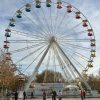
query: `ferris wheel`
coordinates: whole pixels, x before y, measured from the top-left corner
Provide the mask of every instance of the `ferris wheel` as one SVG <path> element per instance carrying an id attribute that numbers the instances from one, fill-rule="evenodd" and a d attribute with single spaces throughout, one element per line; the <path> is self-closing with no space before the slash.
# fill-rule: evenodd
<path id="1" fill-rule="evenodd" d="M 83 14 L 82 12 L 72 5 L 66 2 L 59 0 L 44 0 L 46 1 L 38 0 L 33 0 L 35 1 L 26 4 L 22 7 L 16 11 L 12 18 L 11 18 L 8 26 L 5 30 L 5 36 L 4 47 L 6 54 L 6 60 L 12 60 L 16 68 L 18 64 L 19 65 L 22 65 L 21 73 L 28 73 L 31 75 L 27 86 L 28 88 L 31 83 L 31 81 L 35 78 L 36 74 L 46 69 L 50 70 L 59 71 L 61 72 L 67 81 L 69 81 L 78 77 L 85 82 L 86 86 L 87 84 L 85 81 L 82 77 L 81 73 L 85 73 L 89 70 L 88 69 L 93 67 L 93 58 L 94 60 L 96 50 L 95 49 L 95 38 L 93 30 L 88 20 Z"/>

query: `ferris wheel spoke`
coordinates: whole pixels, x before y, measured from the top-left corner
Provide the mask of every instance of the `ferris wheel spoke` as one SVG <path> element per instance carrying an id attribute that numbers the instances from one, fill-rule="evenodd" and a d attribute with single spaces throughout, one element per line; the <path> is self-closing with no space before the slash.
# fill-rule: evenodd
<path id="1" fill-rule="evenodd" d="M 14 51 L 10 51 L 8 52 L 15 53 L 22 52 L 26 50 L 32 49 L 33 48 L 38 47 L 42 45 L 44 45 L 44 43 L 40 43 L 42 44 L 38 43 L 30 46 L 27 46 L 23 48 L 12 50 Z"/>
<path id="2" fill-rule="evenodd" d="M 65 25 L 63 22 L 63 26 L 64 26 L 68 27 L 66 28 L 65 29 L 69 28 L 67 29 L 70 31 L 75 31 L 73 30 L 82 24 L 82 22 L 75 24 L 77 25 L 72 26 L 70 24 L 72 23 L 72 25 L 74 24 L 71 22 L 74 22 L 75 19 L 74 18 L 70 18 L 72 17 L 67 14 L 68 16 L 66 17 L 70 19 L 66 21 L 65 20 Z M 66 33 L 67 30 L 63 30 L 62 33 Z M 70 29 L 70 27 L 71 27 L 71 28 Z M 69 33 L 69 32 L 68 31 L 68 33 Z"/>
<path id="3" fill-rule="evenodd" d="M 81 23 L 79 23 L 76 25 L 70 28 L 68 28 L 68 24 L 70 24 L 72 22 L 72 19 L 69 20 L 68 22 L 65 21 L 67 23 L 63 24 L 63 26 L 66 26 L 67 28 L 64 29 L 64 30 L 60 33 L 60 35 L 62 37 L 64 35 L 64 37 L 67 35 L 70 36 L 70 35 L 73 36 L 76 33 L 76 34 L 82 33 L 88 30 L 84 30 L 79 32 L 74 32 L 74 28 L 79 26 Z M 70 31 L 67 33 L 67 30 L 65 30 L 66 29 L 68 28 L 68 31 Z M 70 32 L 70 34 L 68 34 Z M 67 34 L 65 35 L 65 34 Z M 70 25 L 69 25 L 70 26 Z M 73 32 L 72 31 L 73 31 Z M 59 32 L 58 33 L 59 33 Z"/>
<path id="4" fill-rule="evenodd" d="M 61 20 L 60 16 L 59 12 L 60 14 L 60 10 L 57 9 L 57 11 L 55 19 L 54 29 L 54 33 L 58 35 L 59 31 L 57 33 L 57 28 L 59 30 L 61 25 L 62 25 L 64 19 L 66 15 L 66 11 L 64 14 Z"/>
<path id="5" fill-rule="evenodd" d="M 74 49 L 68 48 L 64 51 L 68 50 L 70 53 L 75 55 L 86 61 L 89 61 L 90 58 L 89 58 L 84 55 L 78 52 L 72 50 Z"/>
<path id="6" fill-rule="evenodd" d="M 48 56 L 47 60 L 46 69 L 43 81 L 43 83 L 47 83 L 46 82 L 48 71 L 49 64 L 50 64 L 51 53 L 50 50 Z"/>
<path id="7" fill-rule="evenodd" d="M 56 28 L 55 31 L 55 33 L 57 33 L 56 30 L 57 32 L 58 28 L 59 30 L 62 25 L 64 21 L 66 15 L 66 11 L 62 18 L 60 22 L 59 20 L 59 23 Z"/>
<path id="8" fill-rule="evenodd" d="M 85 67 L 77 60 L 69 53 L 67 54 L 70 56 L 70 60 L 72 58 L 79 66 L 80 64 L 80 66 L 82 69 L 83 71 L 85 68 L 87 67 Z M 77 67 L 77 69 L 78 69 L 78 68 Z"/>
<path id="9" fill-rule="evenodd" d="M 72 61 L 74 65 L 79 66 L 80 66 L 80 67 L 76 69 L 80 69 L 82 71 L 86 69 L 87 68 L 83 66 L 79 61 L 80 60 L 75 59 L 69 52 L 68 54 L 69 58 L 74 60 L 72 60 Z"/>
<path id="10" fill-rule="evenodd" d="M 68 64 L 66 64 L 66 62 L 65 63 L 66 69 L 67 70 L 68 70 L 70 74 L 72 77 L 72 79 L 76 79 L 77 76 L 75 70 Z M 65 61 L 66 61 L 65 59 L 64 62 Z M 64 58 L 63 57 L 63 59 L 64 59 Z M 66 71 L 66 72 L 67 72 L 68 71 Z M 70 77 L 69 76 L 69 78 L 70 78 Z"/>
<path id="11" fill-rule="evenodd" d="M 26 91 L 29 87 L 31 83 L 36 76 L 36 74 L 38 71 L 38 70 L 40 67 L 48 52 L 51 46 L 51 44 L 49 44 L 43 54 L 36 66 L 32 74 L 29 79 L 28 83 L 26 83 L 26 88 L 25 89 Z"/>
<path id="12" fill-rule="evenodd" d="M 66 64 L 70 64 L 78 75 L 82 78 L 82 77 L 78 69 L 74 64 L 73 62 L 72 64 L 72 61 L 68 56 L 69 53 L 67 51 L 67 56 L 66 54 L 57 43 L 57 46 L 60 51 L 60 53 L 63 53 L 62 57 L 64 57 L 64 59 L 66 63 Z M 71 57 L 74 59 L 74 57 L 72 55 Z M 84 68 L 84 66 L 80 66 L 83 68 Z M 81 65 L 80 62 L 79 65 Z M 65 58 L 65 56 L 66 56 L 66 57 Z M 76 59 L 75 58 L 75 60 L 76 60 Z M 83 80 L 84 80 L 84 79 L 83 78 Z"/>
<path id="13" fill-rule="evenodd" d="M 58 8 L 56 13 L 55 17 L 56 15 L 54 22 L 54 27 L 53 25 L 54 29 L 54 33 L 56 34 L 55 30 L 56 30 L 58 18 Z"/>
<path id="14" fill-rule="evenodd" d="M 45 36 L 45 38 L 47 33 L 38 25 L 38 31 L 40 28 L 41 31 L 39 33 L 44 36 Z M 23 14 L 31 21 L 33 28 L 35 24 L 36 25 L 35 28 L 37 25 L 31 18 L 30 19 L 27 15 Z M 42 34 L 41 32 L 42 30 Z M 44 32 L 45 34 L 43 34 Z"/>
<path id="15" fill-rule="evenodd" d="M 43 17 L 45 24 L 46 22 L 46 25 L 48 28 L 50 34 L 52 34 L 50 26 L 46 17 L 46 13 L 44 13 L 44 11 L 41 7 L 41 12 L 42 12 L 44 19 Z"/>
<path id="16" fill-rule="evenodd" d="M 43 17 L 42 19 L 44 20 L 42 22 L 44 26 L 45 27 L 47 28 L 47 34 L 48 36 L 51 32 L 50 33 L 50 28 L 45 15 L 43 9 L 41 7 L 41 12 L 43 13 L 41 13 Z"/>
<path id="17" fill-rule="evenodd" d="M 89 88 L 87 89 L 91 90 L 90 86 L 88 84 L 81 75 L 78 69 L 77 67 L 76 69 L 76 67 L 69 58 L 59 45 L 59 44 L 56 43 L 57 46 L 59 51 L 66 60 L 67 62 L 65 63 L 69 62 L 67 63 L 70 64 L 73 68 L 77 74 L 80 78 L 83 83 L 84 81 L 84 84 Z"/>
<path id="18" fill-rule="evenodd" d="M 90 39 L 79 39 L 75 38 L 77 39 L 62 39 L 61 41 L 66 43 L 69 42 L 75 42 L 73 43 L 78 42 L 90 42 Z"/>
<path id="19" fill-rule="evenodd" d="M 89 51 L 92 49 L 90 48 L 79 47 L 81 46 L 78 47 L 77 45 L 68 45 L 72 48 L 74 48 L 79 50 L 83 50 L 84 52 L 84 50 Z"/>
<path id="20" fill-rule="evenodd" d="M 57 59 L 60 67 L 62 71 L 63 72 L 66 79 L 67 81 L 68 77 L 66 74 L 67 74 L 64 69 L 64 65 L 59 55 L 58 54 L 57 50 L 55 49 L 57 48 L 54 48 L 54 52 Z"/>
<path id="21" fill-rule="evenodd" d="M 64 43 L 63 46 L 65 44 L 70 46 L 74 48 L 86 50 L 91 50 L 91 48 L 84 47 L 80 45 L 77 45 L 69 43 Z"/>
<path id="22" fill-rule="evenodd" d="M 34 63 L 45 50 L 46 48 L 42 50 L 34 59 L 25 69 L 23 72 L 24 74 L 30 66 Z"/>
<path id="23" fill-rule="evenodd" d="M 54 49 L 56 56 L 57 60 L 58 59 L 59 64 L 61 68 L 64 73 L 65 76 L 67 80 L 69 79 L 68 75 L 70 76 L 71 79 L 71 77 L 69 73 L 67 69 L 66 71 L 66 65 L 64 64 L 64 60 L 63 62 L 58 52 L 57 48 L 54 48 Z M 56 50 L 55 51 L 55 49 L 56 49 Z M 74 74 L 73 73 L 73 75 L 74 75 Z M 72 77 L 73 79 L 73 76 Z M 68 74 L 67 74 L 67 73 L 68 73 Z"/>
<path id="24" fill-rule="evenodd" d="M 39 51 L 40 50 L 46 46 L 42 46 L 42 47 L 37 48 L 35 51 L 30 53 L 22 58 L 15 63 L 17 64 L 23 60 L 31 56 L 35 53 Z"/>
<path id="25" fill-rule="evenodd" d="M 76 52 L 76 51 L 72 49 L 74 48 L 71 48 L 67 47 L 66 49 L 70 51 L 68 52 L 72 52 L 71 53 L 81 57 L 82 58 L 86 61 L 90 61 L 88 60 L 91 59 L 86 56 L 78 52 L 82 52 L 80 51 Z M 63 49 L 64 44 L 62 47 Z M 66 50 L 65 49 L 65 51 L 66 51 Z"/>
<path id="26" fill-rule="evenodd" d="M 72 26 L 70 24 L 73 22 L 74 18 L 72 18 L 67 14 L 66 13 L 67 16 L 65 17 L 69 19 L 66 21 L 63 22 L 63 27 L 64 26 L 65 26 L 67 27 L 63 30 L 62 29 L 62 33 L 64 33 L 68 30 L 64 30 L 67 29 L 70 31 L 73 31 L 71 30 L 70 30 L 69 26 Z M 65 25 L 64 23 L 65 22 Z"/>
<path id="27" fill-rule="evenodd" d="M 72 52 L 70 50 L 66 49 L 67 54 L 72 58 L 84 69 L 85 69 L 83 65 L 77 60 L 72 56 Z M 77 52 L 73 53 L 76 55 L 75 53 Z M 78 54 L 77 56 L 79 57 Z M 82 54 L 82 56 L 83 56 L 83 55 Z M 81 57 L 80 56 L 80 58 L 81 58 Z M 83 58 L 82 57 L 82 59 L 83 59 Z M 85 61 L 86 61 L 86 60 L 85 59 Z"/>
<path id="28" fill-rule="evenodd" d="M 53 27 L 54 29 L 53 24 L 52 15 L 51 8 L 52 7 L 48 8 L 50 13 L 49 17 L 50 19 L 50 21 L 51 33 L 54 33 L 54 31 Z"/>
<path id="29" fill-rule="evenodd" d="M 69 30 L 72 30 L 78 27 L 83 23 L 81 22 L 71 27 Z"/>
<path id="30" fill-rule="evenodd" d="M 46 41 L 44 40 L 9 40 L 10 43 L 46 43 Z"/>
<path id="31" fill-rule="evenodd" d="M 87 32 L 87 30 L 81 31 L 80 32 L 73 32 L 74 33 L 66 34 L 66 33 L 62 34 L 61 38 L 65 38 L 66 37 L 67 38 L 68 37 L 69 38 L 69 37 L 72 37 L 77 35 L 82 35 L 82 34 Z M 66 34 L 66 35 L 65 34 Z"/>
<path id="32" fill-rule="evenodd" d="M 82 22 L 75 25 L 69 29 L 68 28 L 69 33 L 71 31 L 75 31 L 73 30 L 82 24 L 82 23 Z M 62 34 L 66 33 L 67 31 L 66 29 L 63 33 L 62 31 Z M 77 33 L 76 31 L 75 33 Z M 83 30 L 83 32 L 84 32 L 84 31 Z M 71 34 L 70 33 L 70 35 L 71 35 Z"/>
<path id="33" fill-rule="evenodd" d="M 81 58 L 86 61 L 89 61 L 90 58 L 89 58 L 84 55 L 77 52 L 74 52 L 75 55 L 80 57 Z"/>
<path id="34" fill-rule="evenodd" d="M 68 72 L 68 77 L 69 75 L 68 80 L 70 77 L 70 82 L 73 78 L 73 80 L 77 77 L 75 73 L 74 69 L 71 68 L 71 66 L 70 68 L 68 64 L 65 64 L 65 70 L 67 74 Z M 66 63 L 66 62 L 65 61 L 65 63 Z"/>
<path id="35" fill-rule="evenodd" d="M 36 35 L 38 33 L 38 36 L 42 36 L 43 38 L 46 37 L 42 31 L 41 32 L 39 30 L 37 30 L 37 28 L 34 28 L 34 31 L 37 32 L 34 35 Z M 33 36 L 33 31 L 31 31 L 27 28 L 28 31 L 29 31 L 27 35 Z M 20 32 L 19 30 L 17 31 L 17 30 L 14 30 L 10 28 L 12 30 L 17 32 Z M 26 24 L 21 23 L 23 25 L 27 27 Z M 33 26 L 33 23 L 32 24 L 33 27 L 36 27 L 36 25 L 35 26 Z M 23 33 L 26 33 L 26 32 L 23 32 Z M 30 32 L 30 34 L 29 33 Z M 32 21 L 31 21 L 32 22 Z M 22 33 L 22 32 L 21 32 Z M 42 34 L 42 35 L 41 35 Z"/>
<path id="36" fill-rule="evenodd" d="M 42 25 L 43 28 L 42 30 L 44 31 L 43 29 L 45 28 L 46 28 L 48 29 L 45 29 L 45 32 L 44 32 L 46 36 L 47 35 L 49 34 L 48 28 L 46 27 L 45 23 L 43 23 L 38 14 L 33 10 L 32 9 L 33 13 L 30 13 L 33 15 L 38 22 L 40 28 Z M 39 12 L 38 11 L 38 13 L 39 13 Z M 41 14 L 40 13 L 40 15 L 41 15 Z M 34 15 L 35 15 L 36 16 L 34 16 Z"/>
<path id="37" fill-rule="evenodd" d="M 57 48 L 54 48 L 56 58 L 58 59 L 59 65 L 61 69 L 64 74 L 65 77 L 68 82 L 69 82 L 69 77 L 71 81 L 73 78 L 74 80 L 73 75 L 75 74 L 72 75 L 69 70 L 69 68 L 68 70 L 66 65 L 65 65 L 63 60 L 59 54 Z"/>
<path id="38" fill-rule="evenodd" d="M 53 61 L 53 65 L 56 65 L 55 58 L 55 52 L 53 50 L 53 56 L 54 54 Z M 56 82 L 56 75 L 54 73 L 54 82 Z M 54 66 L 54 71 L 56 74 L 56 66 Z M 54 45 L 53 48 L 54 50 Z"/>
<path id="39" fill-rule="evenodd" d="M 45 38 L 47 36 L 47 32 L 46 32 L 41 28 L 42 24 L 41 26 L 36 24 L 33 20 L 26 15 L 24 14 L 31 22 L 33 27 L 36 27 L 34 28 L 34 32 L 35 31 L 39 33 L 39 35 L 43 35 Z M 38 28 L 38 32 L 37 30 Z M 36 26 L 34 26 L 34 25 L 35 25 Z"/>
<path id="40" fill-rule="evenodd" d="M 11 29 L 11 33 L 12 33 L 20 35 L 25 36 L 32 38 L 38 38 L 43 39 L 44 38 L 45 39 L 47 37 L 43 37 L 42 35 L 36 35 L 36 33 L 32 34 L 34 33 L 29 33 L 28 31 L 28 33 L 17 30 L 15 30 Z M 37 33 L 38 33 L 38 32 L 37 31 Z"/>

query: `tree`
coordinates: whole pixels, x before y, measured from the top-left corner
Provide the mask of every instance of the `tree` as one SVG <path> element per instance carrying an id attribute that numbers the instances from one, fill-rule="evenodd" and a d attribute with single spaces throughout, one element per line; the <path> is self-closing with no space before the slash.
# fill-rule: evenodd
<path id="1" fill-rule="evenodd" d="M 4 52 L 0 52 L 0 88 L 3 88 L 4 91 L 5 89 L 7 90 L 11 90 L 15 89 L 11 87 L 14 87 L 15 84 L 14 84 L 16 80 L 15 72 L 14 65 L 13 63 L 12 65 L 12 61 L 8 60 L 6 60 L 6 57 Z"/>
<path id="2" fill-rule="evenodd" d="M 99 76 L 90 75 L 88 80 L 88 84 L 89 84 L 92 90 L 98 90 L 96 91 L 100 92 L 100 81 Z"/>
<path id="3" fill-rule="evenodd" d="M 62 75 L 60 74 L 62 73 L 51 71 L 53 70 L 47 70 L 49 71 L 45 70 L 40 74 L 39 73 L 36 77 L 36 80 L 35 81 L 39 83 L 44 83 L 42 82 L 47 83 L 61 82 L 64 82 L 64 79 Z"/>

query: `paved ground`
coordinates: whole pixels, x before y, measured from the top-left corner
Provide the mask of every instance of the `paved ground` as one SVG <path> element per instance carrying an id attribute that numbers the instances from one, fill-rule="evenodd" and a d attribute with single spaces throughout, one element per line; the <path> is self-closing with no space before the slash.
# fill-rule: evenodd
<path id="1" fill-rule="evenodd" d="M 62 98 L 62 100 L 81 100 L 81 98 Z M 84 100 L 100 100 L 100 98 L 87 98 Z M 42 100 L 42 98 L 38 98 L 40 99 L 25 99 L 28 100 Z M 49 100 L 53 100 L 50 98 L 46 99 Z M 21 99 L 20 99 L 18 100 L 23 100 Z M 56 100 L 58 100 L 57 98 Z"/>
<path id="2" fill-rule="evenodd" d="M 81 100 L 81 98 L 62 98 L 62 100 Z M 87 98 L 84 100 L 100 100 L 100 98 Z M 44 100 L 41 98 L 34 98 L 32 99 L 25 99 L 28 100 Z M 8 98 L 4 99 L 0 98 L 0 100 L 15 100 L 13 99 L 6 99 Z M 53 100 L 51 98 L 47 98 L 46 100 Z M 17 99 L 20 100 L 24 100 L 22 99 Z M 58 100 L 58 99 L 59 98 L 55 99 Z"/>

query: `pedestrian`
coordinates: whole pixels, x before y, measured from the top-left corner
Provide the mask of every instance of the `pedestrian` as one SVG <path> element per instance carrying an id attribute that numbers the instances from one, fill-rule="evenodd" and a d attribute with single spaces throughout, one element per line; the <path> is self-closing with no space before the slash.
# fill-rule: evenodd
<path id="1" fill-rule="evenodd" d="M 46 93 L 47 92 L 43 91 L 43 100 L 46 100 Z"/>
<path id="2" fill-rule="evenodd" d="M 53 100 L 56 100 L 57 95 L 56 91 L 53 91 Z"/>
<path id="3" fill-rule="evenodd" d="M 53 100 L 54 100 L 53 93 L 53 89 L 51 93 L 52 99 Z"/>
<path id="4" fill-rule="evenodd" d="M 62 100 L 62 94 L 61 90 L 59 90 L 58 95 L 58 99 L 61 100 Z"/>
<path id="5" fill-rule="evenodd" d="M 27 99 L 26 98 L 26 92 L 24 90 L 23 95 L 23 100 Z"/>
<path id="6" fill-rule="evenodd" d="M 80 92 L 81 100 L 84 100 L 83 92 L 83 88 Z"/>
<path id="7" fill-rule="evenodd" d="M 85 100 L 86 93 L 84 88 L 83 93 L 83 97 Z"/>
<path id="8" fill-rule="evenodd" d="M 31 100 L 34 96 L 34 95 L 32 91 L 31 94 Z"/>
<path id="9" fill-rule="evenodd" d="M 7 99 L 8 100 L 10 100 L 11 96 L 11 93 L 9 92 L 8 91 L 6 95 Z"/>
<path id="10" fill-rule="evenodd" d="M 18 92 L 16 91 L 14 95 L 15 96 L 15 100 L 18 100 Z"/>

